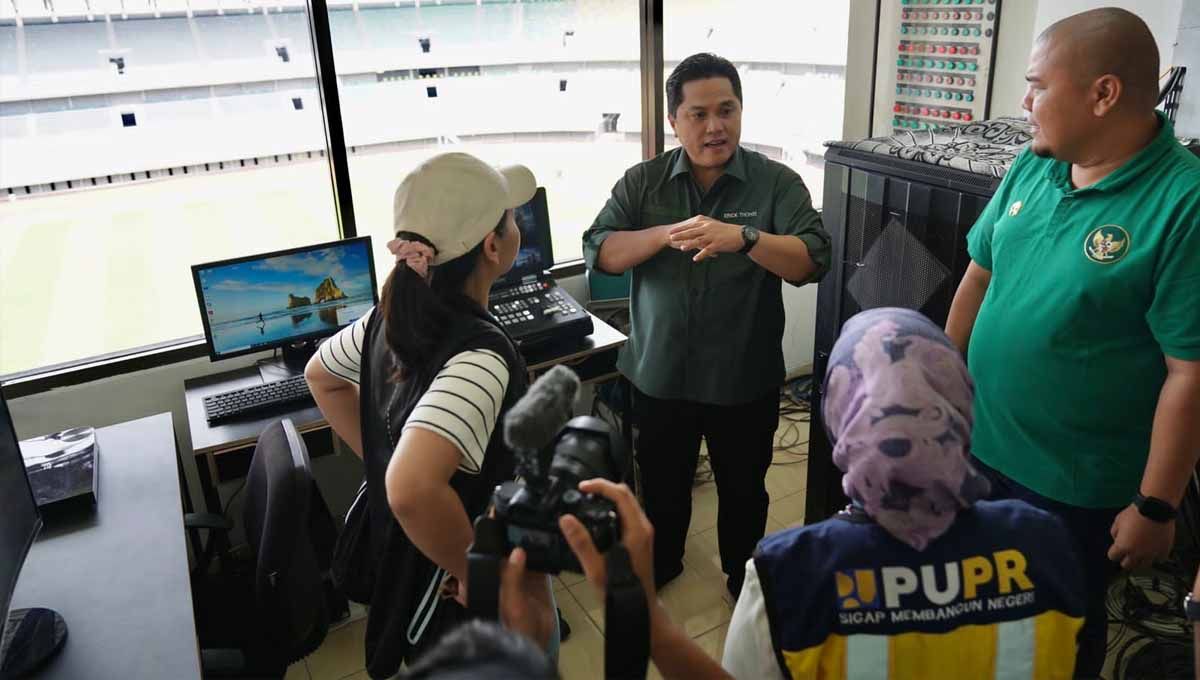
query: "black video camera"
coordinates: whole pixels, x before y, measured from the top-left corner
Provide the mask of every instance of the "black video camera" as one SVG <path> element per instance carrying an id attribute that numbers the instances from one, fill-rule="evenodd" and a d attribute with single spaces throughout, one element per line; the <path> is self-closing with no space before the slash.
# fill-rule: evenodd
<path id="1" fill-rule="evenodd" d="M 579 482 L 597 477 L 620 482 L 627 476 L 629 458 L 623 441 L 605 421 L 587 415 L 571 419 L 580 379 L 569 369 L 560 364 L 541 376 L 509 411 L 504 420 L 504 440 L 516 454 L 516 472 L 520 481 L 504 482 L 493 493 L 493 515 L 477 520 L 472 556 L 506 555 L 517 546 L 527 551 L 527 568 L 554 575 L 565 569 L 580 572 L 581 568 L 560 530 L 557 522 L 563 514 L 575 515 L 588 530 L 600 553 L 619 543 L 620 531 L 615 505 L 603 497 L 579 491 Z"/>
<path id="2" fill-rule="evenodd" d="M 526 550 L 528 569 L 554 575 L 563 570 L 581 572 L 581 567 L 558 527 L 559 516 L 573 514 L 589 532 L 598 551 L 602 553 L 620 539 L 620 527 L 614 503 L 603 497 L 581 492 L 578 487 L 580 481 L 599 477 L 620 482 L 625 459 L 623 443 L 606 422 L 592 416 L 580 416 L 569 421 L 551 444 L 538 451 L 518 450 L 518 470 L 523 480 L 506 482 L 497 487 L 493 496 L 494 518 L 504 526 L 507 548 L 521 547 Z"/>
<path id="3" fill-rule="evenodd" d="M 618 482 L 630 477 L 631 461 L 623 441 L 604 420 L 588 416 L 570 418 L 579 381 L 571 370 L 558 365 L 536 381 L 527 394 L 510 409 L 504 421 L 504 441 L 517 453 L 517 472 L 521 481 L 504 482 L 493 491 L 493 513 L 476 518 L 474 541 L 468 552 L 468 607 L 472 616 L 494 620 L 499 616 L 500 571 L 504 557 L 517 547 L 525 549 L 527 569 L 553 575 L 565 570 L 581 572 L 581 566 L 559 529 L 558 520 L 563 514 L 574 514 L 588 531 L 595 546 L 605 559 L 608 576 L 605 602 L 606 620 L 623 622 L 620 630 L 612 629 L 605 642 L 605 678 L 645 678 L 649 655 L 649 611 L 642 585 L 633 571 L 629 555 L 620 542 L 620 524 L 615 505 L 605 497 L 579 491 L 580 481 L 599 477 Z"/>

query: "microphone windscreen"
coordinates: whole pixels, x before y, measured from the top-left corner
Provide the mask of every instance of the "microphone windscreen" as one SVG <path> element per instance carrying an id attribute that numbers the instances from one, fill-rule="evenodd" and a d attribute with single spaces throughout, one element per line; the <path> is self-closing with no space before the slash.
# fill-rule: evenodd
<path id="1" fill-rule="evenodd" d="M 504 438 L 509 447 L 515 450 L 539 450 L 550 443 L 572 415 L 576 394 L 581 383 L 574 372 L 559 364 L 537 379 L 523 397 L 509 410 L 504 423 Z"/>

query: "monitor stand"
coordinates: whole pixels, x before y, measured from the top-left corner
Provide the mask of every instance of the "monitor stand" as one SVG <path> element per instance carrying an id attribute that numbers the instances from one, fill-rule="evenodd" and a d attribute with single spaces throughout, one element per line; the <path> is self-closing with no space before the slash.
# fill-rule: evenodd
<path id="1" fill-rule="evenodd" d="M 274 356 L 269 359 L 258 360 L 257 364 L 262 382 L 270 383 L 295 377 L 303 374 L 308 361 L 315 353 L 319 345 L 319 341 L 305 341 L 288 345 L 282 348 L 281 356 Z"/>
<path id="2" fill-rule="evenodd" d="M 67 625 L 56 611 L 40 608 L 12 610 L 8 615 L 3 638 L 0 642 L 0 678 L 19 678 L 27 676 L 45 664 L 62 648 L 67 636 Z"/>

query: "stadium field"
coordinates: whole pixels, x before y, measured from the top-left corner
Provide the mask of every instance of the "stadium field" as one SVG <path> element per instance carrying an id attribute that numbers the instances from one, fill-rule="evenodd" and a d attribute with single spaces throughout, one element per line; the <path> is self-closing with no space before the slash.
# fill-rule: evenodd
<path id="1" fill-rule="evenodd" d="M 215 174 L 183 176 L 140 183 L 35 196 L 0 202 L 0 375 L 200 334 L 202 330 L 189 265 L 336 239 L 338 235 L 327 163 L 315 160 Z M 621 173 L 640 158 L 640 145 L 632 141 L 540 142 L 465 144 L 439 149 L 471 151 L 493 163 L 523 162 L 532 168 L 548 195 L 556 257 L 560 262 L 580 257 L 580 233 L 589 225 Z M 391 237 L 391 197 L 398 180 L 415 164 L 439 148 L 351 156 L 350 167 L 358 233 L 371 235 L 380 282 L 391 268 L 383 243 Z"/>

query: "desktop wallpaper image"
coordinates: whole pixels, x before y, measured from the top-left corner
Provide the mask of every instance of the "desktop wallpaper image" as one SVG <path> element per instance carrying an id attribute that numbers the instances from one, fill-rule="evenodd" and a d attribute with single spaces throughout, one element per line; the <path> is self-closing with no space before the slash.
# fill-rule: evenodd
<path id="1" fill-rule="evenodd" d="M 370 254 L 365 244 L 357 243 L 201 270 L 199 276 L 214 347 L 218 355 L 275 343 L 288 338 L 323 332 L 331 333 L 355 320 L 368 310 L 374 301 L 370 272 Z"/>

